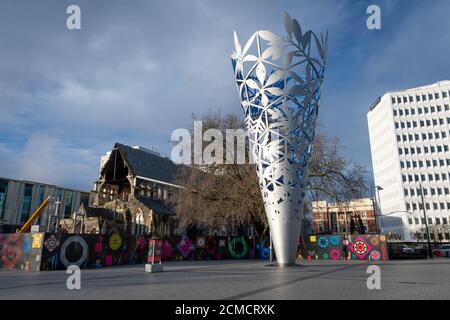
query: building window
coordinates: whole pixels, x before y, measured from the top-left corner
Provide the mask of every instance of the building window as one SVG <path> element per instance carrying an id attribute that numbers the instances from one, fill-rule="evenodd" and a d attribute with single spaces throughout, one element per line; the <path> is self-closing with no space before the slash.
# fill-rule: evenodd
<path id="1" fill-rule="evenodd" d="M 72 204 L 73 192 L 71 191 L 67 191 L 65 192 L 64 201 L 64 217 L 66 218 L 71 216 L 72 212 L 71 213 L 72 208 Z"/>
<path id="2" fill-rule="evenodd" d="M 0 219 L 2 218 L 5 206 L 7 193 L 8 185 L 8 181 L 2 180 L 0 180 Z"/>
<path id="3" fill-rule="evenodd" d="M 39 205 L 43 203 L 44 201 L 45 187 L 43 186 L 39 186 L 38 198 L 39 204 Z M 42 215 L 41 214 L 35 222 L 35 224 L 39 224 L 41 220 Z"/>
<path id="4" fill-rule="evenodd" d="M 20 223 L 21 221 L 21 224 L 27 220 L 29 216 L 30 212 L 31 204 L 32 190 L 33 186 L 30 184 L 25 184 L 23 200 L 22 205 Z"/>
<path id="5" fill-rule="evenodd" d="M 136 215 L 135 222 L 135 234 L 138 235 L 143 234 L 145 230 L 143 229 L 145 228 L 144 224 L 144 220 L 142 212 L 140 212 Z"/>

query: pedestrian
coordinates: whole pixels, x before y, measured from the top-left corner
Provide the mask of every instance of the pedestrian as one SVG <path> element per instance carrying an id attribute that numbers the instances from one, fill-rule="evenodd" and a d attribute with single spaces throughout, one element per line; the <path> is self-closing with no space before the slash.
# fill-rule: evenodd
<path id="1" fill-rule="evenodd" d="M 343 245 L 343 247 L 344 255 L 343 255 L 346 260 L 348 260 L 348 241 L 347 236 L 344 236 Z"/>

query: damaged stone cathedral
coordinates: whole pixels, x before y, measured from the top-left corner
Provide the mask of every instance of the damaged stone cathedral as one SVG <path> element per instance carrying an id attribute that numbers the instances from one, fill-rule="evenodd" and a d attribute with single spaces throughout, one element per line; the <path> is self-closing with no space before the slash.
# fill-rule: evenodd
<path id="1" fill-rule="evenodd" d="M 112 150 L 102 157 L 101 162 L 99 176 L 91 193 L 89 206 L 81 205 L 72 218 L 60 220 L 59 227 L 60 232 L 83 233 L 125 233 L 138 235 L 142 234 L 159 237 L 172 235 L 176 228 L 176 220 L 172 202 L 174 193 L 179 186 L 174 183 L 178 167 L 170 159 L 160 156 L 157 152 L 140 147 L 132 147 L 116 142 Z"/>

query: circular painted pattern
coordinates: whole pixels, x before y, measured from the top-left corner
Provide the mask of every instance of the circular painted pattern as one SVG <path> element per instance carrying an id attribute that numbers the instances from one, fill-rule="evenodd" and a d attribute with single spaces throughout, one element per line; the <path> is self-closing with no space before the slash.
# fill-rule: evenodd
<path id="1" fill-rule="evenodd" d="M 120 235 L 116 234 L 112 234 L 109 239 L 109 247 L 114 251 L 119 249 L 122 243 L 122 241 Z"/>
<path id="2" fill-rule="evenodd" d="M 270 248 L 264 247 L 260 250 L 260 252 L 261 258 L 266 259 L 268 259 L 270 256 Z"/>
<path id="3" fill-rule="evenodd" d="M 72 236 L 67 239 L 63 244 L 60 251 L 60 259 L 63 264 L 67 267 L 70 265 L 74 265 L 81 266 L 86 260 L 88 256 L 89 251 L 88 246 L 86 242 L 82 237 L 78 236 Z M 69 260 L 66 253 L 68 247 L 72 244 L 76 246 L 80 246 L 82 250 L 79 254 L 79 256 L 78 260 L 73 261 L 69 261 Z M 71 254 L 75 253 L 72 247 L 70 254 Z M 78 247 L 74 247 L 77 248 L 78 250 Z"/>
<path id="4" fill-rule="evenodd" d="M 332 249 L 330 252 L 330 256 L 332 260 L 336 260 L 340 259 L 341 255 L 340 251 L 336 249 Z"/>
<path id="5" fill-rule="evenodd" d="M 379 241 L 385 241 L 386 239 L 385 235 L 380 235 L 379 239 L 381 240 Z"/>
<path id="6" fill-rule="evenodd" d="M 370 238 L 370 242 L 373 246 L 377 246 L 379 245 L 379 241 L 378 237 L 375 236 Z"/>
<path id="7" fill-rule="evenodd" d="M 4 240 L 4 244 L 3 248 L 1 252 L 1 260 L 5 269 L 14 269 L 17 265 L 22 255 L 22 245 L 18 234 L 14 234 L 7 236 Z"/>
<path id="8" fill-rule="evenodd" d="M 323 255 L 323 259 L 328 260 L 329 258 L 329 257 L 328 253 L 324 253 Z"/>
<path id="9" fill-rule="evenodd" d="M 372 252 L 370 254 L 370 258 L 373 260 L 377 261 L 381 259 L 381 254 L 380 252 L 376 250 L 372 250 Z"/>
<path id="10" fill-rule="evenodd" d="M 339 244 L 339 237 L 335 235 L 334 235 L 330 237 L 330 241 L 331 245 L 336 246 Z"/>
<path id="11" fill-rule="evenodd" d="M 201 237 L 200 236 L 197 240 L 197 247 L 202 248 L 205 246 L 205 238 Z"/>
<path id="12" fill-rule="evenodd" d="M 248 249 L 248 245 L 246 241 L 243 237 L 235 237 L 229 241 L 228 242 L 228 250 L 231 256 L 238 259 L 242 258 L 247 255 Z"/>
<path id="13" fill-rule="evenodd" d="M 323 248 L 327 248 L 329 244 L 329 242 L 328 238 L 322 236 L 322 237 L 319 238 L 317 244 L 318 242 L 319 247 Z"/>
<path id="14" fill-rule="evenodd" d="M 56 237 L 53 235 L 51 235 L 44 243 L 45 246 L 49 252 L 51 252 L 55 250 L 59 245 L 60 244 Z"/>
<path id="15" fill-rule="evenodd" d="M 367 244 L 363 241 L 358 240 L 358 241 L 355 242 L 353 246 L 355 253 L 359 255 L 365 255 L 368 249 Z"/>
<path id="16" fill-rule="evenodd" d="M 178 245 L 177 244 L 178 249 L 183 256 L 186 257 L 194 250 L 194 246 L 192 242 L 189 238 L 183 238 Z"/>

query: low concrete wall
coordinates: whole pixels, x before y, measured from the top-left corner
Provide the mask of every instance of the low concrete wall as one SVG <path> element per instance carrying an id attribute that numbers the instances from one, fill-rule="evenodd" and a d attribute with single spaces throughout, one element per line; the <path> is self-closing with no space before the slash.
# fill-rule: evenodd
<path id="1" fill-rule="evenodd" d="M 115 234 L 106 235 L 98 234 L 86 234 L 80 235 L 74 234 L 48 233 L 42 234 L 8 234 L 0 235 L 0 249 L 2 253 L 0 265 L 0 269 L 10 270 L 14 269 L 26 271 L 35 270 L 61 270 L 66 269 L 68 265 L 77 265 L 83 268 L 97 268 L 115 265 L 142 264 L 146 262 L 148 249 L 148 238 L 144 236 L 130 236 Z M 209 260 L 232 259 L 250 259 L 254 258 L 269 259 L 269 238 L 263 238 L 260 242 L 256 242 L 254 238 L 242 237 L 226 237 L 200 236 L 192 240 L 184 236 L 176 236 L 163 240 L 162 260 Z M 25 250 L 21 247 L 29 248 L 31 243 L 35 243 L 33 249 Z"/>
<path id="2" fill-rule="evenodd" d="M 141 264 L 146 263 L 148 248 L 148 238 L 144 236 L 88 234 L 35 233 L 37 234 L 0 234 L 0 269 L 29 271 L 60 270 L 65 269 L 70 265 L 77 265 L 83 268 L 98 268 L 116 265 Z M 163 240 L 162 253 L 163 261 L 172 260 L 210 260 L 233 259 L 268 259 L 270 254 L 268 237 L 258 239 L 246 237 L 225 237 L 201 236 L 191 239 L 185 236 L 175 236 Z M 347 237 L 340 235 L 311 235 L 299 240 L 298 257 L 302 259 L 319 259 L 342 260 L 347 259 L 358 260 L 388 260 L 388 254 L 385 237 L 377 235 L 355 235 Z"/>

